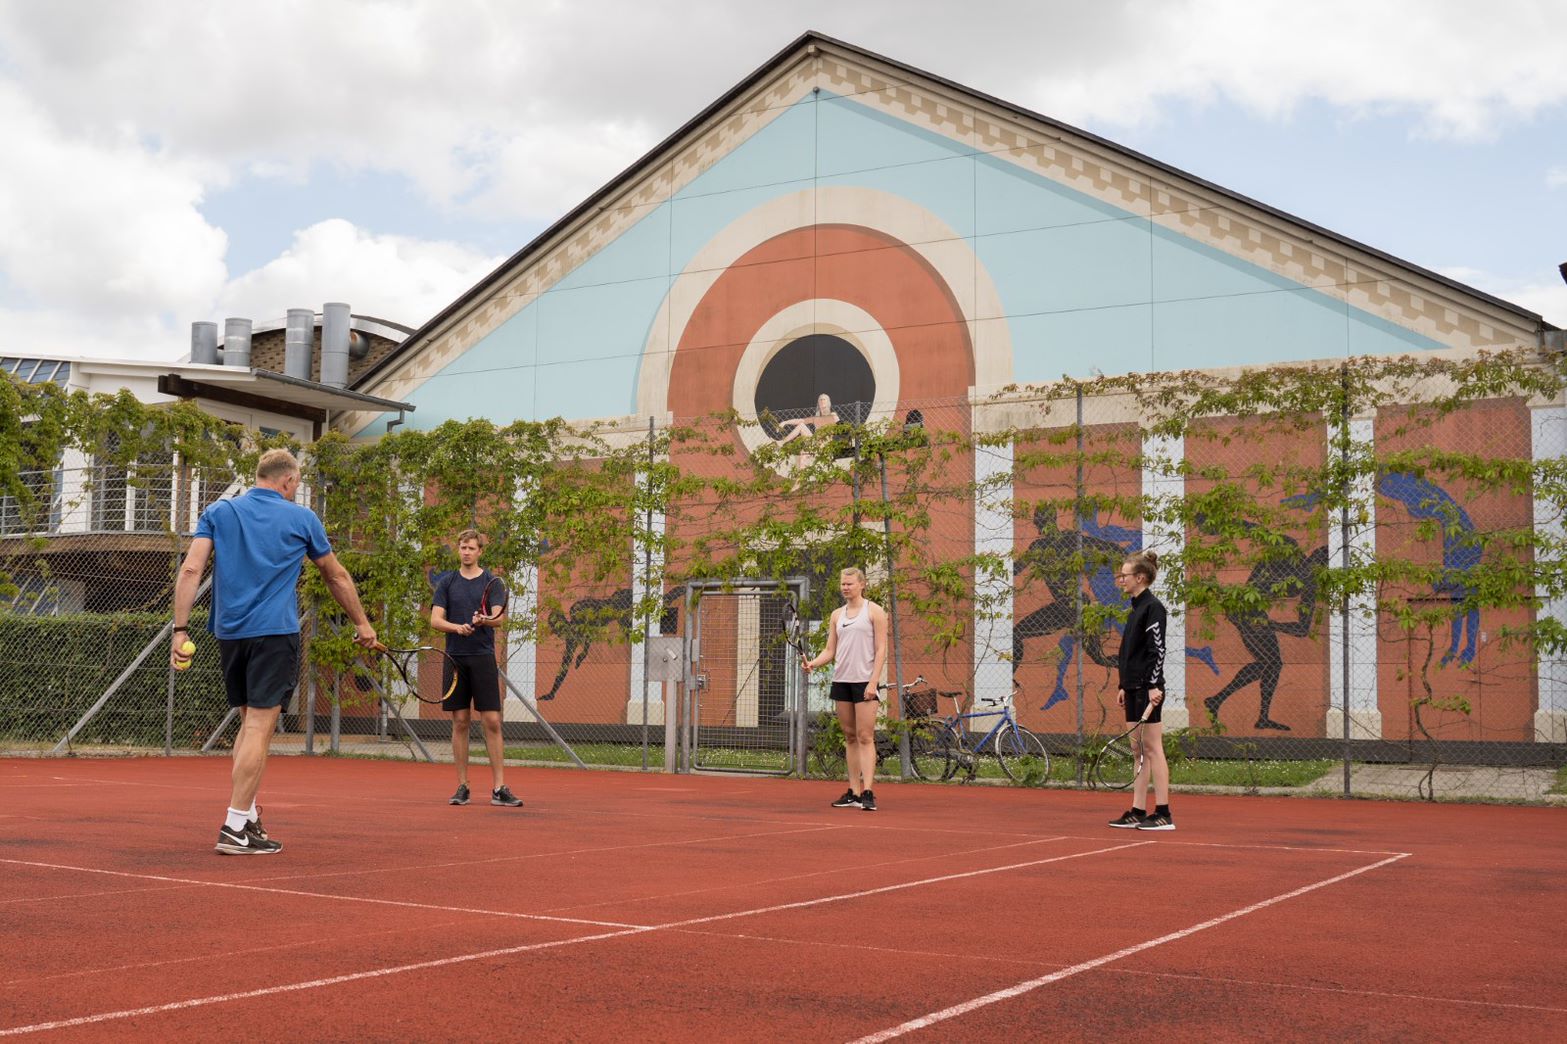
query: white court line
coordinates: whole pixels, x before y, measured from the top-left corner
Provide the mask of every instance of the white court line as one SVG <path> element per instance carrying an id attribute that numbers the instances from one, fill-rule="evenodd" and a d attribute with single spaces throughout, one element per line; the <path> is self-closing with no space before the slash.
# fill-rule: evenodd
<path id="1" fill-rule="evenodd" d="M 644 810 L 590 809 L 577 808 L 573 813 L 611 817 L 653 818 L 744 823 L 755 825 L 793 825 L 799 820 L 760 818 L 747 818 L 742 816 L 685 814 L 677 812 L 649 812 Z M 1164 839 L 1163 844 L 1203 847 L 1375 855 L 1401 854 L 1393 850 L 1369 850 L 1305 846 L 1179 841 Z M 1027 831 L 1005 831 L 931 827 L 880 822 L 876 824 L 864 824 L 858 829 L 897 832 L 917 831 L 921 833 L 981 834 L 993 837 L 1002 833 L 1025 838 L 1040 836 Z M 51 779 L 67 782 L 83 781 L 117 785 L 187 790 L 195 789 L 187 785 L 152 783 L 84 777 L 68 777 L 52 776 Z M 286 802 L 291 806 L 305 808 L 326 808 L 337 806 L 319 800 L 319 795 L 312 793 Z M 371 798 L 376 805 L 394 804 L 425 805 L 423 800 Z M 1098 835 L 1061 835 L 1070 840 L 1098 841 Z M 285 788 L 272 792 L 280 799 L 293 792 Z M 205 789 L 226 793 L 227 789 L 214 786 Z M 58 783 L 36 784 L 55 788 Z"/>
<path id="2" fill-rule="evenodd" d="M 1132 969 L 1115 969 L 1121 974 L 1158 978 L 1181 979 L 1195 982 L 1270 988 L 1286 991 L 1298 991 L 1342 995 L 1416 1001 L 1422 1003 L 1440 1003 L 1469 1006 L 1536 1011 L 1558 1014 L 1567 1013 L 1567 1007 L 1538 1005 L 1398 992 L 1277 982 L 1264 980 L 1248 980 L 1229 977 L 1203 976 L 1169 972 L 1155 972 Z"/>
<path id="3" fill-rule="evenodd" d="M 239 992 L 217 995 L 23 1026 L 0 1028 L 0 1037 L 99 1023 L 360 981 L 582 943 L 606 940 L 739 918 L 851 900 L 898 890 L 1069 860 L 1154 843 L 1142 841 L 992 868 L 946 875 L 856 892 L 724 914 L 712 915 L 573 938 L 490 950 L 421 962 Z"/>
<path id="4" fill-rule="evenodd" d="M 1484 1000 L 1415 993 L 1407 993 L 1262 980 L 1126 968 L 1111 968 L 1109 973 L 1149 979 L 1171 979 L 1196 983 L 1265 988 L 1286 992 L 1293 991 L 1478 1007 L 1541 1012 L 1552 1014 L 1567 1014 L 1567 1007 Z M 969 953 L 850 943 L 832 939 L 785 937 L 738 932 L 685 930 L 687 934 L 722 940 L 742 940 L 900 956 L 919 956 L 939 958 L 950 962 L 966 961 L 1012 965 L 1029 964 L 1055 968 L 1064 967 L 1047 961 L 1008 956 L 997 957 L 982 953 Z"/>
<path id="5" fill-rule="evenodd" d="M 459 868 L 532 859 L 551 858 L 653 847 L 670 846 L 811 832 L 850 829 L 841 824 L 780 831 L 767 831 L 748 834 L 711 835 L 699 838 L 529 854 L 525 855 L 440 863 L 357 869 L 345 871 L 247 878 L 236 881 L 201 881 L 208 885 L 230 887 L 251 886 L 253 890 L 266 891 L 261 885 L 274 882 L 303 879 L 316 880 L 333 877 L 348 877 L 382 873 L 399 873 L 418 870 Z M 30 896 L 0 901 L 0 905 L 6 905 L 124 894 L 146 894 L 174 889 L 144 888 L 43 896 Z M 188 880 L 126 873 L 121 876 L 176 882 L 175 887 L 188 887 Z M 319 895 L 324 898 L 347 898 L 329 893 L 291 892 L 277 888 L 281 894 Z M 94 873 L 116 873 L 68 865 L 65 869 Z M 628 927 L 614 922 L 583 921 L 579 923 L 617 927 Z M 1 861 L 48 868 L 54 864 L 30 863 L 14 860 Z M 602 903 L 583 906 L 607 905 Z"/>
<path id="6" fill-rule="evenodd" d="M 718 841 L 725 841 L 804 833 L 851 829 L 842 823 L 836 823 L 781 830 L 760 831 L 746 834 L 726 834 L 631 844 L 527 853 L 522 855 L 428 864 L 365 868 L 309 874 L 292 874 L 242 879 L 247 883 L 263 883 L 299 879 L 317 880 L 326 878 L 435 869 L 446 869 L 543 859 L 553 859 L 586 854 L 597 854 L 646 848 L 669 847 Z"/>
<path id="7" fill-rule="evenodd" d="M 192 954 L 188 956 L 109 966 L 104 966 L 11 979 L 0 979 L 0 986 L 12 986 L 114 974 L 182 964 L 215 962 L 265 953 L 292 950 L 328 944 L 334 941 L 330 936 L 308 938 L 267 946 Z M 454 928 L 471 924 L 470 920 L 464 919 L 356 933 L 353 938 L 357 942 L 409 934 L 424 934 L 440 929 Z"/>
<path id="8" fill-rule="evenodd" d="M 836 875 L 854 871 L 879 869 L 907 864 L 949 859 L 1063 840 L 1065 836 L 1054 836 L 980 848 L 937 853 L 872 863 L 857 863 L 850 867 L 838 866 L 816 871 L 768 878 L 754 879 L 736 883 L 733 887 L 751 888 L 816 877 Z M 656 895 L 636 896 L 548 908 L 548 912 L 590 909 L 605 906 L 672 899 L 694 894 L 707 894 L 715 890 L 712 886 Z"/>
<path id="9" fill-rule="evenodd" d="M 856 1039 L 852 1044 L 876 1044 L 1032 991 L 1038 988 L 1094 969 L 1135 954 L 1173 942 L 1299 896 L 1407 858 L 1410 853 L 1400 853 L 1391 857 L 1261 901 L 1183 929 L 1114 952 L 905 1022 L 897 1026 Z"/>
<path id="10" fill-rule="evenodd" d="M 328 978 L 192 999 L 157 1005 L 17 1027 L 0 1028 L 0 1037 L 59 1029 L 155 1014 L 227 1002 L 301 991 L 364 980 L 541 950 L 578 943 L 623 937 L 657 930 L 658 925 L 548 942 L 522 945 L 427 961 L 390 968 L 346 974 Z"/>
<path id="11" fill-rule="evenodd" d="M 181 885 L 190 885 L 251 891 L 273 894 L 437 911 L 602 927 L 633 928 L 644 927 L 621 922 L 604 921 L 497 910 L 480 909 L 297 890 L 265 887 L 240 883 L 181 878 L 12 859 L 0 859 L 1 863 L 155 881 Z"/>

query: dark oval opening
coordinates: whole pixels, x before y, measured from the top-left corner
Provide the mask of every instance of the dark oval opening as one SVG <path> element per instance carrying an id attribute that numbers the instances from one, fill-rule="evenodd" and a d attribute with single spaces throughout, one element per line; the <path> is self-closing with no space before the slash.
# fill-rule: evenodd
<path id="1" fill-rule="evenodd" d="M 777 422 L 787 419 L 816 416 L 818 395 L 827 394 L 841 423 L 862 423 L 875 399 L 875 379 L 868 362 L 854 346 L 842 338 L 831 334 L 811 334 L 791 342 L 774 355 L 764 368 L 755 390 L 755 410 L 769 436 L 774 439 L 782 438 L 786 431 Z"/>

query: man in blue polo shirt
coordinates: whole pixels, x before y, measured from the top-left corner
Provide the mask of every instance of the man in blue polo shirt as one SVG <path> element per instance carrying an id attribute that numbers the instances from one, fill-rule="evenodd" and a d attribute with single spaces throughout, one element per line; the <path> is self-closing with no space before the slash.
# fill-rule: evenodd
<path id="1" fill-rule="evenodd" d="M 322 524 L 313 512 L 292 502 L 300 484 L 299 462 L 285 449 L 264 453 L 257 465 L 255 486 L 243 496 L 214 503 L 204 511 L 176 580 L 171 664 L 183 668 L 191 657 L 180 649 L 187 639 L 189 615 L 209 557 L 215 557 L 209 630 L 218 640 L 228 703 L 242 710 L 242 725 L 234 745 L 231 799 L 215 850 L 223 854 L 273 854 L 283 847 L 261 827 L 255 800 L 282 705 L 297 685 L 300 645 L 300 629 L 296 590 L 305 557 L 315 563 L 332 594 L 356 627 L 355 642 L 368 648 L 377 638 L 362 607 L 352 577 L 334 556 Z"/>

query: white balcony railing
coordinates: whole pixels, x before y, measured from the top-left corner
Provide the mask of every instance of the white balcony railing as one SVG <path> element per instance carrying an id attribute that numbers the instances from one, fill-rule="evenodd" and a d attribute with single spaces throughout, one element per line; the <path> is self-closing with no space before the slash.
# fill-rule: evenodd
<path id="1" fill-rule="evenodd" d="M 11 495 L 0 495 L 0 537 L 61 535 L 95 533 L 192 533 L 202 510 L 216 500 L 245 488 L 230 474 L 208 476 L 194 470 L 163 467 L 133 471 L 102 465 L 24 472 L 20 478 L 32 495 L 26 499 Z"/>

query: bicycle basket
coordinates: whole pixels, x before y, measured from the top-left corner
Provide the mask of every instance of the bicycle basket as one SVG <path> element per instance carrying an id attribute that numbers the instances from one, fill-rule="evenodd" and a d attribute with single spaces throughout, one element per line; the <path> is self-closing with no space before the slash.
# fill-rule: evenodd
<path id="1" fill-rule="evenodd" d="M 932 717 L 937 715 L 937 691 L 931 688 L 908 692 L 904 695 L 902 713 L 905 719 L 913 718 Z"/>

